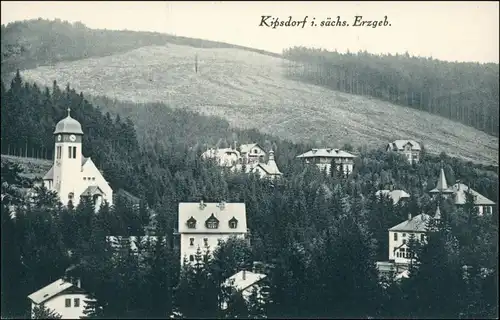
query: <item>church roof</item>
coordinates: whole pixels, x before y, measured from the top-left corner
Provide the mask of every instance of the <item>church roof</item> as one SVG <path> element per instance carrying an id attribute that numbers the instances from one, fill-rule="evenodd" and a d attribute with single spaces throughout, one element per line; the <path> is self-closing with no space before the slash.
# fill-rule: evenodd
<path id="1" fill-rule="evenodd" d="M 44 174 L 43 180 L 53 180 L 53 173 L 54 175 L 53 169 L 53 165 L 45 175 Z M 81 162 L 81 166 L 83 167 L 88 160 L 89 159 L 91 159 L 87 157 L 82 157 Z"/>
<path id="2" fill-rule="evenodd" d="M 79 134 L 83 135 L 83 130 L 82 132 L 81 124 L 76 120 L 70 116 L 70 110 L 68 107 L 68 116 L 57 123 L 57 124 L 55 128 L 54 134 L 64 133 Z"/>

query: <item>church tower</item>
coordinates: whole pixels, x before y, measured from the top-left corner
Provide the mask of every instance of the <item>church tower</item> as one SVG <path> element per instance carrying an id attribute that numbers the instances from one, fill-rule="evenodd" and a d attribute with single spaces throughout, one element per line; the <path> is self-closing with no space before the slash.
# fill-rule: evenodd
<path id="1" fill-rule="evenodd" d="M 67 108 L 68 113 L 67 117 L 58 122 L 55 128 L 54 135 L 55 139 L 53 175 L 54 190 L 58 193 L 62 203 L 66 205 L 71 200 L 75 204 L 75 196 L 80 196 L 75 194 L 77 188 L 80 183 L 82 166 L 82 144 L 83 132 L 80 123 L 71 117 L 70 112 L 70 108 Z"/>

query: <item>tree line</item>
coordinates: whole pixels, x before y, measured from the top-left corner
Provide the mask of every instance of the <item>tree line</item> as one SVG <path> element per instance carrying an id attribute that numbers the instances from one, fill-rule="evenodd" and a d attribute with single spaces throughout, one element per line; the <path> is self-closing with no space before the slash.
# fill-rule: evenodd
<path id="1" fill-rule="evenodd" d="M 419 164 L 410 165 L 402 156 L 380 150 L 358 149 L 353 172 L 348 176 L 327 174 L 294 159 L 298 153 L 307 151 L 309 146 L 294 144 L 250 131 L 231 129 L 219 119 L 171 109 L 171 117 L 162 140 L 137 133 L 131 120 L 106 114 L 68 86 L 63 91 L 55 83 L 52 89 L 41 89 L 23 82 L 18 74 L 8 90 L 2 85 L 1 116 L 15 122 L 2 122 L 2 141 L 24 144 L 26 139 L 48 147 L 54 144 L 52 132 L 56 121 L 66 116 L 66 107 L 71 107 L 73 116 L 81 122 L 84 132 L 83 154 L 97 160 L 113 189 L 123 188 L 142 198 L 143 204 L 138 210 L 116 200 L 113 207 L 102 206 L 96 215 L 91 203 L 82 202 L 77 208 L 60 206 L 51 192 L 41 189 L 33 202 L 27 202 L 20 192 L 31 182 L 20 179 L 16 166 L 2 161 L 2 249 L 2 276 L 2 315 L 25 318 L 28 305 L 27 295 L 61 277 L 69 265 L 76 265 L 84 287 L 98 302 L 89 304 L 88 317 L 169 317 L 173 313 L 187 317 L 207 316 L 216 317 L 350 317 L 494 317 L 497 312 L 495 282 L 497 262 L 492 252 L 497 252 L 497 215 L 477 217 L 469 199 L 468 206 L 457 208 L 451 203 L 432 201 L 427 192 L 435 186 L 442 166 L 450 184 L 459 179 L 498 204 L 498 176 L 494 169 L 442 155 L 438 157 L 423 153 Z M 180 257 L 172 235 L 177 225 L 178 202 L 200 201 L 246 202 L 248 227 L 251 231 L 250 247 L 238 242 L 230 242 L 207 263 L 180 269 Z M 376 261 L 387 260 L 387 229 L 406 219 L 409 211 L 414 215 L 424 212 L 433 215 L 437 205 L 441 205 L 444 219 L 442 230 L 419 255 L 420 261 L 409 280 L 381 284 L 375 266 Z M 285 176 L 281 182 L 262 180 L 253 175 L 224 172 L 212 163 L 200 160 L 203 145 L 236 138 L 243 143 L 255 142 L 275 144 L 276 158 Z M 213 296 L 228 294 L 219 284 L 250 261 L 262 261 L 273 266 L 268 277 L 268 304 L 242 301 L 238 295 L 230 295 L 230 308 L 223 312 Z M 145 243 L 139 250 L 145 254 L 137 255 L 127 249 L 116 251 L 104 238 L 108 235 L 146 235 L 145 228 L 166 241 Z M 389 198 L 376 198 L 374 192 L 391 187 L 407 191 L 411 196 L 409 203 L 394 205 Z M 448 288 L 452 283 L 461 299 L 451 299 Z M 24 204 L 11 219 L 11 204 Z M 470 275 L 462 276 L 463 265 L 471 266 Z M 145 205 L 156 212 L 153 221 Z M 204 128 L 205 134 L 198 133 L 198 127 Z M 129 248 L 125 240 L 120 247 Z M 24 123 L 14 127 L 8 123 Z M 196 258 L 203 260 L 203 251 Z"/>
<path id="2" fill-rule="evenodd" d="M 292 62 L 286 62 L 285 73 L 288 77 L 349 93 L 373 97 L 445 117 L 473 127 L 498 137 L 499 112 L 497 107 L 499 102 L 499 73 L 498 64 L 490 64 L 447 62 L 435 59 L 411 56 L 407 53 L 403 55 L 380 55 L 370 54 L 365 51 L 356 53 L 342 53 L 312 48 L 295 47 L 283 50 L 283 56 Z"/>

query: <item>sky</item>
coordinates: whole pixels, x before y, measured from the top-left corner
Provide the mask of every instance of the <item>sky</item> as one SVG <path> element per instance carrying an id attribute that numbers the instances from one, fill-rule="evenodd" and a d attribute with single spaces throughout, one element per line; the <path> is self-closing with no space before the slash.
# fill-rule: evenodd
<path id="1" fill-rule="evenodd" d="M 14 21 L 37 18 L 66 20 L 70 22 L 80 21 L 90 28 L 162 32 L 182 36 L 221 41 L 281 53 L 283 49 L 295 46 L 322 48 L 341 52 L 365 50 L 374 54 L 405 53 L 450 61 L 499 62 L 499 5 L 498 1 L 480 2 L 344 2 L 340 1 L 322 2 L 272 2 L 211 1 L 205 2 L 149 2 L 63 1 L 59 2 L 1 1 L 1 23 L 6 24 Z M 271 27 L 259 26 L 262 15 L 271 17 L 266 22 L 276 17 L 282 20 L 303 20 L 307 15 L 307 24 L 303 27 Z M 353 26 L 356 16 L 362 16 L 363 20 L 387 21 L 390 26 L 370 27 Z M 320 22 L 330 18 L 336 20 L 338 16 L 350 26 L 320 26 Z M 318 26 L 311 27 L 313 17 Z"/>

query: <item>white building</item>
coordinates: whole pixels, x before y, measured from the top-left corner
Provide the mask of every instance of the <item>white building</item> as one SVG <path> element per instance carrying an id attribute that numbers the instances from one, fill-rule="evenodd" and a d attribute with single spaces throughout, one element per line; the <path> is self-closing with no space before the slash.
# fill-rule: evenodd
<path id="1" fill-rule="evenodd" d="M 243 162 L 241 163 L 260 163 L 264 162 L 266 156 L 266 152 L 265 151 L 260 145 L 256 143 L 251 143 L 253 144 L 243 144 L 239 147 L 241 158 L 242 156 Z"/>
<path id="2" fill-rule="evenodd" d="M 464 184 L 459 181 L 451 187 L 448 186 L 445 175 L 444 171 L 441 167 L 439 179 L 435 188 L 429 191 L 430 194 L 435 197 L 438 195 L 442 195 L 442 196 L 447 198 L 451 197 L 453 200 L 456 206 L 463 206 L 466 202 L 466 194 L 469 193 L 474 197 L 474 204 L 477 209 L 479 215 L 488 214 L 488 215 L 493 213 L 493 209 L 496 204 L 491 200 L 482 195 L 468 186 Z"/>
<path id="3" fill-rule="evenodd" d="M 205 151 L 202 155 L 202 159 L 214 159 L 219 166 L 226 167 L 231 167 L 241 162 L 240 159 L 240 152 L 235 149 L 230 148 L 226 148 L 216 149 L 212 148 Z"/>
<path id="4" fill-rule="evenodd" d="M 413 140 L 396 140 L 388 144 L 386 148 L 387 152 L 396 152 L 404 155 L 410 163 L 415 163 L 419 162 L 420 157 L 421 147 L 419 143 Z"/>
<path id="5" fill-rule="evenodd" d="M 437 207 L 434 217 L 428 215 L 423 213 L 413 217 L 409 213 L 408 219 L 391 228 L 388 230 L 389 236 L 389 260 L 393 261 L 397 264 L 410 264 L 412 257 L 408 249 L 408 242 L 412 236 L 413 236 L 416 241 L 425 242 L 426 240 L 427 226 L 430 219 L 440 219 L 441 215 L 439 207 Z"/>
<path id="6" fill-rule="evenodd" d="M 235 165 L 232 169 L 234 171 L 240 171 L 245 170 L 245 173 L 256 173 L 259 177 L 264 178 L 279 179 L 282 175 L 282 174 L 276 164 L 274 156 L 274 152 L 272 149 L 269 153 L 269 158 L 267 163 L 259 162 L 251 162 L 247 164 L 239 164 Z"/>
<path id="7" fill-rule="evenodd" d="M 199 247 L 204 252 L 207 247 L 212 253 L 221 241 L 225 241 L 233 236 L 238 238 L 245 239 L 247 232 L 246 208 L 244 203 L 205 203 L 201 201 L 198 203 L 179 203 L 178 220 L 178 232 L 180 240 L 181 266 L 185 257 L 190 262 L 194 262 L 196 252 Z"/>
<path id="8" fill-rule="evenodd" d="M 466 193 L 469 192 L 474 198 L 474 204 L 478 211 L 479 215 L 487 214 L 488 215 L 492 214 L 495 203 L 489 199 L 479 193 L 468 186 L 459 182 L 452 186 L 452 190 L 454 191 L 453 199 L 454 198 L 455 205 L 459 206 L 463 206 L 466 202 Z"/>
<path id="9" fill-rule="evenodd" d="M 261 285 L 263 278 L 264 280 L 267 276 L 263 274 L 252 272 L 246 270 L 242 270 L 228 278 L 224 283 L 224 286 L 228 287 L 232 287 L 235 291 L 241 293 L 243 298 L 248 302 L 251 295 L 254 290 L 257 290 L 257 299 L 261 300 L 264 304 L 262 290 L 263 286 Z M 221 306 L 223 310 L 227 308 L 227 301 L 222 301 Z"/>
<path id="10" fill-rule="evenodd" d="M 82 144 L 83 132 L 80 123 L 70 116 L 70 110 L 68 107 L 68 116 L 57 123 L 54 133 L 55 141 L 54 165 L 50 169 L 43 178 L 44 184 L 49 190 L 56 191 L 61 202 L 65 205 L 71 200 L 74 206 L 77 206 L 80 201 L 80 197 L 87 197 L 91 198 L 98 209 L 103 200 L 107 201 L 111 206 L 113 199 L 113 191 L 96 166 L 90 158 L 83 157 L 82 152 Z"/>
<path id="11" fill-rule="evenodd" d="M 355 156 L 345 151 L 337 149 L 327 148 L 322 149 L 313 149 L 296 157 L 299 158 L 304 159 L 306 163 L 316 164 L 320 170 L 326 170 L 329 175 L 330 172 L 332 160 L 335 162 L 337 172 L 342 172 L 345 174 L 351 173 L 353 169 L 354 161 Z"/>
<path id="12" fill-rule="evenodd" d="M 62 319 L 79 319 L 85 314 L 83 313 L 86 304 L 87 296 L 84 290 L 80 288 L 80 282 L 78 281 L 74 284 L 67 282 L 62 279 L 60 279 L 29 295 L 28 297 L 31 301 L 31 306 L 32 314 L 35 307 L 42 305 L 62 316 Z"/>
<path id="13" fill-rule="evenodd" d="M 393 204 L 395 205 L 402 200 L 409 199 L 410 195 L 404 191 L 402 190 L 380 190 L 375 193 L 376 197 L 387 196 L 393 200 Z"/>

